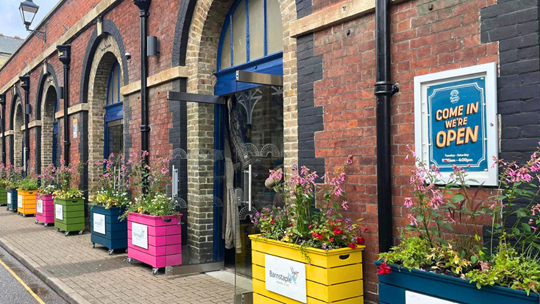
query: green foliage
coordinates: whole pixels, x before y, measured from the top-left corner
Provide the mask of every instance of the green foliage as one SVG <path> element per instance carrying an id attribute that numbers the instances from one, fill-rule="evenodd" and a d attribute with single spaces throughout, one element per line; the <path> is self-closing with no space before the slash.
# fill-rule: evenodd
<path id="1" fill-rule="evenodd" d="M 66 190 L 61 189 L 54 191 L 53 196 L 54 194 L 55 198 L 62 199 L 79 199 L 84 197 L 84 193 L 80 190 L 75 188 L 70 188 Z"/>
<path id="2" fill-rule="evenodd" d="M 385 260 L 387 263 L 400 265 L 409 269 L 423 269 L 429 266 L 428 257 L 432 252 L 432 248 L 428 240 L 411 234 L 410 233 L 405 236 L 399 245 L 391 248 L 391 252 L 381 253 L 380 258 Z"/>
<path id="3" fill-rule="evenodd" d="M 19 190 L 29 191 L 32 190 L 37 190 L 38 188 L 38 182 L 36 178 L 32 178 L 29 177 L 22 179 L 19 184 L 18 187 Z"/>
<path id="4" fill-rule="evenodd" d="M 482 266 L 467 273 L 466 277 L 476 284 L 479 289 L 483 286 L 492 286 L 496 285 L 526 291 L 528 295 L 531 291 L 537 293 L 540 286 L 540 265 L 538 260 L 533 258 L 524 256 L 506 244 L 501 242 L 497 252 L 489 262 L 485 262 Z"/>
<path id="5" fill-rule="evenodd" d="M 105 166 L 103 174 L 98 176 L 95 180 L 100 184 L 100 190 L 90 198 L 92 204 L 103 206 L 107 209 L 111 207 L 122 207 L 132 203 L 128 194 L 129 184 L 127 179 L 128 175 L 128 169 L 124 163 L 124 155 L 116 156 L 112 154 L 106 159 L 101 162 L 96 162 L 96 166 Z"/>

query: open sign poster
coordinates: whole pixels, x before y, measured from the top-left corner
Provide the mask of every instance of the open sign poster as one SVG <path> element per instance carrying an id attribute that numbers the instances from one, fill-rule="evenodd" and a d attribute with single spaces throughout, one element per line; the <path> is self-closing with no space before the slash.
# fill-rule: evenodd
<path id="1" fill-rule="evenodd" d="M 424 163 L 437 166 L 442 174 L 441 183 L 446 183 L 455 166 L 464 168 L 467 172 L 471 184 L 491 186 L 497 185 L 497 166 L 493 166 L 493 156 L 498 157 L 498 135 L 496 105 L 496 89 L 495 64 L 487 64 L 478 66 L 415 77 L 415 140 L 417 156 Z"/>

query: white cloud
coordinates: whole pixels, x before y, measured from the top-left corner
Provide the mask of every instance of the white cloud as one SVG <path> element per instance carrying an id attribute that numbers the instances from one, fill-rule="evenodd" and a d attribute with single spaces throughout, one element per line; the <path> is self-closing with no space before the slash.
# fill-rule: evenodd
<path id="1" fill-rule="evenodd" d="M 9 36 L 18 36 L 24 39 L 28 34 L 23 24 L 19 10 L 20 1 L 16 0 L 0 0 L 0 33 Z M 34 29 L 49 12 L 59 1 L 57 0 L 34 0 L 34 3 L 40 6 L 37 14 L 30 28 Z"/>

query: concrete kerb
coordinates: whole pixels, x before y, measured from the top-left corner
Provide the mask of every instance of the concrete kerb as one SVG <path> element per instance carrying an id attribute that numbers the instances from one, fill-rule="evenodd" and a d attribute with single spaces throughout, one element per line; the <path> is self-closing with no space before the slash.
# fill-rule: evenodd
<path id="1" fill-rule="evenodd" d="M 39 266 L 31 259 L 24 254 L 15 249 L 11 249 L 8 242 L 0 237 L 0 246 L 16 259 L 40 279 L 44 282 L 66 301 L 72 304 L 91 304 L 90 302 L 84 299 L 79 295 L 74 293 L 69 287 L 58 279 L 48 277 L 44 272 L 39 270 Z"/>

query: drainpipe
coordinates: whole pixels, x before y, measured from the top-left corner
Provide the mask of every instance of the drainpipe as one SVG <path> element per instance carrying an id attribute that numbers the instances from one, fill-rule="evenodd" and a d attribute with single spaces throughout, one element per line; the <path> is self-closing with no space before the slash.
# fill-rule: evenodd
<path id="1" fill-rule="evenodd" d="M 377 184 L 378 204 L 379 252 L 385 252 L 389 250 L 393 244 L 392 219 L 392 188 L 391 165 L 391 119 L 390 108 L 391 96 L 396 93 L 399 89 L 396 85 L 391 82 L 391 74 L 390 69 L 391 65 L 390 50 L 390 27 L 389 0 L 376 0 L 376 46 L 377 56 L 376 60 L 377 70 L 375 89 L 375 93 L 377 101 L 376 116 L 377 114 Z"/>
<path id="2" fill-rule="evenodd" d="M 6 147 L 5 140 L 5 115 L 6 99 L 6 95 L 4 94 L 0 94 L 0 102 L 2 110 L 1 126 L 2 130 L 2 152 L 1 150 L 2 156 L 2 162 L 5 166 L 6 162 L 6 150 L 5 145 Z"/>
<path id="3" fill-rule="evenodd" d="M 25 129 L 24 138 L 23 160 L 24 172 L 24 177 L 28 174 L 27 170 L 29 159 L 29 129 L 28 127 L 30 111 L 29 97 L 30 83 L 30 77 L 28 75 L 19 77 L 21 82 L 21 86 L 25 91 L 24 112 L 24 125 Z"/>
<path id="4" fill-rule="evenodd" d="M 64 85 L 62 93 L 63 101 L 63 110 L 64 114 L 63 118 L 64 148 L 64 156 L 63 156 L 66 166 L 69 165 L 70 159 L 69 154 L 71 142 L 69 136 L 69 117 L 68 113 L 69 103 L 69 76 L 71 56 L 71 49 L 70 45 L 58 45 L 57 47 L 59 54 L 58 56 L 60 61 L 63 63 L 63 69 Z"/>
<path id="5" fill-rule="evenodd" d="M 134 4 L 140 9 L 140 38 L 141 58 L 141 62 L 140 66 L 141 70 L 141 132 L 141 151 L 149 151 L 149 130 L 150 132 L 148 117 L 148 99 L 147 76 L 148 72 L 147 49 L 147 20 L 149 15 L 148 11 L 151 1 L 152 0 L 133 0 Z M 143 191 L 147 192 L 147 182 L 146 179 L 143 183 Z M 148 164 L 148 154 L 144 159 L 144 163 Z"/>

